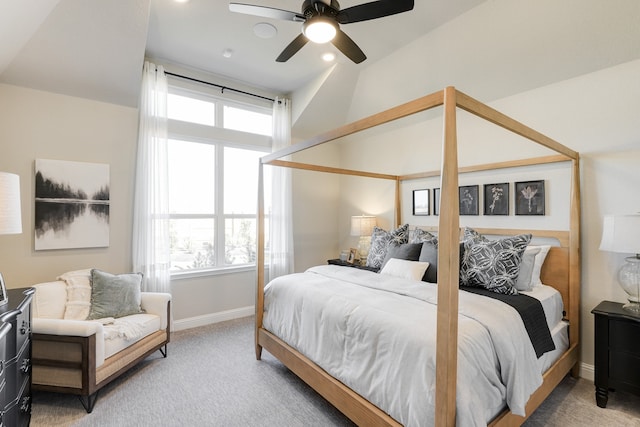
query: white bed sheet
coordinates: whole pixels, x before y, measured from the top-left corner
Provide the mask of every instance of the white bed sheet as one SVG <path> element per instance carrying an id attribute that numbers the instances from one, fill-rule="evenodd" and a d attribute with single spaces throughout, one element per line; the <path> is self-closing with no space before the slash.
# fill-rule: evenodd
<path id="1" fill-rule="evenodd" d="M 405 425 L 434 425 L 436 314 L 437 287 L 433 284 L 390 277 L 361 270 L 334 266 L 318 266 L 306 272 L 277 278 L 265 287 L 265 309 L 263 326 L 316 363 L 322 368 Z M 520 317 L 514 309 L 499 301 L 462 291 L 459 301 L 459 323 L 457 423 L 464 426 L 483 426 L 502 410 L 506 401 L 513 412 L 523 414 L 528 397 L 542 382 L 539 363 Z"/>
<path id="2" fill-rule="evenodd" d="M 520 293 L 533 297 L 539 300 L 543 307 L 550 332 L 562 321 L 564 308 L 561 294 L 553 287 L 546 285 L 538 285 L 533 287 L 532 291 L 520 291 Z"/>

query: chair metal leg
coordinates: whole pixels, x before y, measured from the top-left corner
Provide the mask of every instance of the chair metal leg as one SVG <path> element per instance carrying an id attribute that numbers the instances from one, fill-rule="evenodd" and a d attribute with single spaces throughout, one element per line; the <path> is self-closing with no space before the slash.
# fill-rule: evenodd
<path id="1" fill-rule="evenodd" d="M 167 348 L 167 344 L 163 345 L 165 346 L 159 348 L 159 350 L 163 356 L 165 358 L 166 358 L 168 353 Z"/>
<path id="2" fill-rule="evenodd" d="M 81 402 L 87 413 L 91 413 L 93 410 L 96 400 L 97 402 L 98 395 L 98 391 L 93 394 L 94 395 L 82 396 L 78 396 L 78 397 Z"/>

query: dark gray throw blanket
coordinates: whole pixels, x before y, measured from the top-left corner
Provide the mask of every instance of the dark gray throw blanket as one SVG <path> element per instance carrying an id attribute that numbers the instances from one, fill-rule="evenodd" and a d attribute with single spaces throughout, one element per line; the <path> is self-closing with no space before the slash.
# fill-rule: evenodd
<path id="1" fill-rule="evenodd" d="M 509 295 L 501 294 L 477 287 L 460 286 L 461 290 L 481 295 L 499 300 L 511 306 L 518 312 L 522 319 L 537 356 L 539 358 L 545 353 L 556 349 L 552 339 L 541 302 L 535 298 L 523 294 L 513 295 Z"/>

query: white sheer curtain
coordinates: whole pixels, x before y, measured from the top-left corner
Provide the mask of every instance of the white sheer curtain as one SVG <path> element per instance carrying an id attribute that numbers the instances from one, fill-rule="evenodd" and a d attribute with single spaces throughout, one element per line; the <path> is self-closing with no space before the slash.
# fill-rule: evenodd
<path id="1" fill-rule="evenodd" d="M 132 243 L 132 258 L 134 271 L 144 273 L 143 287 L 144 291 L 170 292 L 170 264 L 169 231 L 167 129 L 167 98 L 168 86 L 163 66 L 156 67 L 153 63 L 145 62 L 144 66 L 139 111 L 139 127 L 134 200 L 134 213 Z"/>
<path id="2" fill-rule="evenodd" d="M 272 167 L 272 195 L 269 227 L 270 233 L 269 240 L 270 244 L 269 271 L 269 281 L 279 276 L 294 272 L 294 255 L 292 225 L 292 195 L 291 172 L 290 168 Z M 289 99 L 276 98 L 273 105 L 273 143 L 272 150 L 276 151 L 291 144 L 291 108 Z"/>

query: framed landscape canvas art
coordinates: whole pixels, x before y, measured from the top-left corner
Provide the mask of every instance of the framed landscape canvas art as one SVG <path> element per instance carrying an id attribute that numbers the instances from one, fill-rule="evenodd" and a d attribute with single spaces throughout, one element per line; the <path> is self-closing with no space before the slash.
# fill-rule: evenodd
<path id="1" fill-rule="evenodd" d="M 110 182 L 109 165 L 69 161 L 36 159 L 35 164 L 35 250 L 105 247 L 109 247 L 109 234 Z"/>
<path id="2" fill-rule="evenodd" d="M 425 216 L 430 214 L 429 207 L 430 195 L 430 191 L 427 189 L 423 189 L 419 190 L 413 190 L 413 216 Z"/>
<path id="3" fill-rule="evenodd" d="M 515 184 L 516 210 L 515 215 L 545 215 L 545 197 L 544 180 L 535 181 L 517 182 Z"/>
<path id="4" fill-rule="evenodd" d="M 484 215 L 509 215 L 509 183 L 501 183 L 499 184 L 484 184 Z"/>

